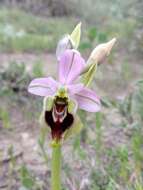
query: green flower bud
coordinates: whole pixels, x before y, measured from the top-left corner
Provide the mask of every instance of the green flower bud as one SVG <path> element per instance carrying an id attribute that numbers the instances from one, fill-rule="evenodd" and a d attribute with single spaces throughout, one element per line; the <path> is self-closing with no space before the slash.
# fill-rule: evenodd
<path id="1" fill-rule="evenodd" d="M 84 85 L 89 86 L 91 83 L 95 75 L 97 68 L 98 63 L 102 62 L 105 58 L 105 57 L 109 55 L 112 48 L 116 41 L 116 40 L 114 37 L 113 39 L 106 43 L 101 44 L 99 45 L 94 49 L 89 57 L 88 62 L 87 60 L 87 65 L 85 69 L 82 73 L 82 78 L 81 80 Z"/>

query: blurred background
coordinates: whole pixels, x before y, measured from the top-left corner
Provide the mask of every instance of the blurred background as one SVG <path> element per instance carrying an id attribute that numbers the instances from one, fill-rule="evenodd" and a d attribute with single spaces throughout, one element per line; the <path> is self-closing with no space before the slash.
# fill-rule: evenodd
<path id="1" fill-rule="evenodd" d="M 115 37 L 117 38 L 117 42 L 110 55 L 103 64 L 99 65 L 92 87 L 102 99 L 102 108 L 101 113 L 96 114 L 92 114 L 81 112 L 79 113 L 85 125 L 80 135 L 66 142 L 63 148 L 63 163 L 62 180 L 63 186 L 61 190 L 143 190 L 143 99 L 143 0 L 87 0 L 0 0 L 0 143 L 0 189 L 7 190 L 49 190 L 50 168 L 51 149 L 50 148 L 50 135 L 46 135 L 47 131 L 39 126 L 38 120 L 42 109 L 42 99 L 28 94 L 27 89 L 28 84 L 33 78 L 51 75 L 56 78 L 57 70 L 57 65 L 55 52 L 58 41 L 62 38 L 64 34 L 71 33 L 78 22 L 82 21 L 82 35 L 79 50 L 86 60 L 94 47 Z"/>

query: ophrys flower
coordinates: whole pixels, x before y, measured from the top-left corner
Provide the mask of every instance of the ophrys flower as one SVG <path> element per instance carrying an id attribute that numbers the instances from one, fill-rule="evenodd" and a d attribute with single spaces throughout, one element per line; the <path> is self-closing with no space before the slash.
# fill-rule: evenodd
<path id="1" fill-rule="evenodd" d="M 30 84 L 28 88 L 28 91 L 33 94 L 45 97 L 44 104 L 44 119 L 47 124 L 51 129 L 52 138 L 58 140 L 62 138 L 65 132 L 75 124 L 76 118 L 75 116 L 78 108 L 87 111 L 92 112 L 96 112 L 100 110 L 100 100 L 96 93 L 90 89 L 86 87 L 78 81 L 80 75 L 85 68 L 86 63 L 78 51 L 69 49 L 64 52 L 60 57 L 58 61 L 58 81 L 57 81 L 51 77 L 34 79 Z"/>

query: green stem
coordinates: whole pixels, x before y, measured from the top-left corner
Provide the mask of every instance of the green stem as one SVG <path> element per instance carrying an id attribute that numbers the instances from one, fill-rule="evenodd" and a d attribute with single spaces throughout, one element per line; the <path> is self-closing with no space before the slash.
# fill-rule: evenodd
<path id="1" fill-rule="evenodd" d="M 52 145 L 52 161 L 51 176 L 51 190 L 61 190 L 61 147 L 60 143 L 56 143 L 55 145 Z"/>

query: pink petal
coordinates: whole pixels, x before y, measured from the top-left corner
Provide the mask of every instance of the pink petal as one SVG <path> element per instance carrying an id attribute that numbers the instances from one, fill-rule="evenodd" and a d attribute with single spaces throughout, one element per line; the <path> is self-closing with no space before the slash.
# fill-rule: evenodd
<path id="1" fill-rule="evenodd" d="M 69 84 L 73 82 L 79 75 L 84 68 L 85 67 L 85 63 L 84 59 L 83 59 L 78 51 L 74 50 L 66 50 L 61 56 L 59 60 L 59 81 L 63 84 Z"/>
<path id="2" fill-rule="evenodd" d="M 93 91 L 85 87 L 81 90 L 81 91 L 74 95 L 76 100 L 77 100 L 79 108 L 90 112 L 98 112 L 100 110 L 101 106 L 99 97 L 97 97 L 96 93 Z"/>
<path id="3" fill-rule="evenodd" d="M 82 90 L 84 85 L 80 83 L 79 84 L 75 84 L 67 85 L 67 88 L 70 95 L 73 95 L 81 91 Z"/>
<path id="4" fill-rule="evenodd" d="M 29 83 L 28 92 L 29 92 L 35 95 L 44 96 L 49 96 L 54 95 L 58 87 L 58 82 L 57 82 L 51 77 L 47 77 L 49 78 L 39 78 L 32 80 L 30 84 Z"/>

